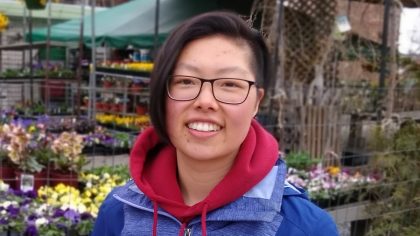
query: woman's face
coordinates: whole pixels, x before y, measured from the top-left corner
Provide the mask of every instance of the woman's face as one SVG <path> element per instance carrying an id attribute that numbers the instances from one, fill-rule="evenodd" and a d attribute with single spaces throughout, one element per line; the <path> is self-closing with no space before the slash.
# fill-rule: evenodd
<path id="1" fill-rule="evenodd" d="M 259 103 L 263 96 L 263 90 L 251 85 L 247 99 L 241 104 L 236 105 L 220 103 L 213 97 L 211 83 L 203 83 L 200 94 L 196 99 L 189 101 L 174 101 L 168 97 L 166 101 L 166 120 L 169 138 L 177 150 L 177 157 L 205 161 L 211 161 L 223 158 L 234 158 L 247 134 L 250 126 L 251 121 L 257 112 Z M 237 78 L 255 82 L 255 77 L 251 67 L 251 50 L 247 44 L 227 37 L 217 35 L 207 37 L 193 41 L 186 46 L 181 53 L 175 67 L 173 75 L 184 75 L 197 77 L 205 79 L 228 78 Z"/>

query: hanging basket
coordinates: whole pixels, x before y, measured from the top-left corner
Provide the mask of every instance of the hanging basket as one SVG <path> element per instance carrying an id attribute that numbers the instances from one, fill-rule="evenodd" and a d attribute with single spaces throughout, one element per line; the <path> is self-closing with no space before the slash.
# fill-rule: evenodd
<path id="1" fill-rule="evenodd" d="M 46 1 L 48 0 L 25 0 L 26 5 L 27 9 L 32 10 L 34 10 L 45 9 L 46 5 Z"/>
<path id="2" fill-rule="evenodd" d="M 9 23 L 9 21 L 8 17 L 0 12 L 0 32 L 8 27 Z"/>

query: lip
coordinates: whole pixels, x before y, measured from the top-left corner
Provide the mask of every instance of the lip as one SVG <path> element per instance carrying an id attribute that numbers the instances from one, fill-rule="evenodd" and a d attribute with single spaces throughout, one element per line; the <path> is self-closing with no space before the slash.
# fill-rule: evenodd
<path id="1" fill-rule="evenodd" d="M 224 128 L 222 124 L 219 124 L 221 123 L 217 121 L 212 119 L 204 118 L 191 118 L 193 119 L 188 119 L 186 123 L 185 121 L 185 126 L 189 127 L 187 125 L 187 124 L 197 122 L 210 123 L 218 125 L 222 129 Z"/>
<path id="2" fill-rule="evenodd" d="M 218 134 L 224 127 L 218 122 L 214 120 L 210 119 L 202 119 L 196 118 L 194 119 L 189 119 L 185 124 L 185 126 L 190 134 L 195 137 L 200 138 L 209 138 L 214 136 Z M 206 131 L 208 132 L 202 131 L 194 130 L 188 127 L 188 123 L 199 122 L 217 124 L 220 128 L 220 130 L 216 131 Z"/>

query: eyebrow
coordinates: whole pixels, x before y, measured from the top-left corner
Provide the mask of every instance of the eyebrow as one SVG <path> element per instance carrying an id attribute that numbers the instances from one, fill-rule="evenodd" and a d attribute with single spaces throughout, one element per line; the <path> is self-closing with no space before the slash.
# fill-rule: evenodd
<path id="1" fill-rule="evenodd" d="M 221 75 L 226 74 L 224 73 L 236 72 L 240 73 L 244 75 L 249 75 L 250 73 L 244 69 L 240 67 L 236 66 L 227 66 L 229 67 L 224 67 L 217 70 L 216 73 L 218 76 Z M 200 72 L 200 68 L 190 64 L 181 62 L 176 66 L 179 68 L 188 70 L 193 72 L 198 73 Z"/>

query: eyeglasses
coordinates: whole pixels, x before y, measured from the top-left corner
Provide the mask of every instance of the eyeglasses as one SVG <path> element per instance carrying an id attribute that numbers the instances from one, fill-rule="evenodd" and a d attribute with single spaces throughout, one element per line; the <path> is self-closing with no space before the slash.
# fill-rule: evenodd
<path id="1" fill-rule="evenodd" d="M 173 75 L 167 83 L 167 93 L 170 98 L 177 101 L 188 101 L 196 99 L 199 95 L 201 91 L 203 84 L 206 82 L 210 83 L 212 87 L 212 91 L 214 98 L 218 101 L 222 103 L 229 104 L 241 104 L 247 99 L 251 86 L 255 84 L 255 82 L 242 79 L 230 78 L 221 78 L 213 79 L 209 80 L 191 76 L 177 75 Z"/>

